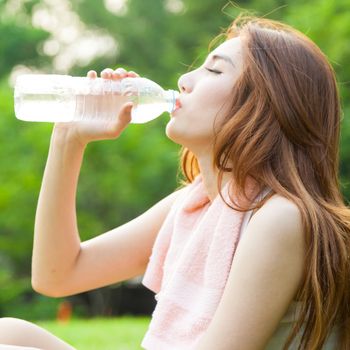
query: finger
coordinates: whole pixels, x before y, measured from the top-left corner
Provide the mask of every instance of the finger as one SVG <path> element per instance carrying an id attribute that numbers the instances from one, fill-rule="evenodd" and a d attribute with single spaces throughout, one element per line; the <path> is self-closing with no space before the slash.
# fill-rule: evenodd
<path id="1" fill-rule="evenodd" d="M 111 68 L 107 68 L 102 71 L 101 72 L 100 76 L 102 77 L 100 78 L 106 79 L 110 79 L 112 78 L 113 70 Z"/>
<path id="2" fill-rule="evenodd" d="M 119 136 L 121 132 L 125 129 L 130 122 L 131 120 L 131 111 L 133 106 L 132 102 L 127 102 L 129 103 L 124 104 L 121 109 L 115 122 L 113 126 L 110 131 L 110 136 L 114 137 L 114 138 Z"/>
<path id="3" fill-rule="evenodd" d="M 97 75 L 96 71 L 92 70 L 90 70 L 89 72 L 88 70 L 87 77 L 93 79 L 97 77 Z"/>
<path id="4" fill-rule="evenodd" d="M 118 119 L 122 122 L 120 123 L 126 124 L 130 123 L 131 119 L 131 112 L 133 105 L 133 103 L 131 102 L 126 102 L 122 107 L 119 113 Z"/>
<path id="5" fill-rule="evenodd" d="M 118 69 L 114 70 L 113 74 L 113 78 L 118 79 L 119 79 L 123 78 L 127 76 L 127 71 L 125 69 L 121 68 L 116 68 Z"/>
<path id="6" fill-rule="evenodd" d="M 139 75 L 133 71 L 130 71 L 127 73 L 128 77 L 139 77 Z"/>

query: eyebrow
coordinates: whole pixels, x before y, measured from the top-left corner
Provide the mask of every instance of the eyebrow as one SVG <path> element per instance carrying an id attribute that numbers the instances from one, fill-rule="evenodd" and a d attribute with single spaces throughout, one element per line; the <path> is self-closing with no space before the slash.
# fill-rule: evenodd
<path id="1" fill-rule="evenodd" d="M 220 54 L 215 54 L 211 56 L 211 59 L 215 61 L 216 60 L 220 60 L 218 59 L 224 60 L 224 61 L 229 63 L 230 64 L 234 67 L 236 67 L 234 63 L 230 57 L 226 55 Z"/>

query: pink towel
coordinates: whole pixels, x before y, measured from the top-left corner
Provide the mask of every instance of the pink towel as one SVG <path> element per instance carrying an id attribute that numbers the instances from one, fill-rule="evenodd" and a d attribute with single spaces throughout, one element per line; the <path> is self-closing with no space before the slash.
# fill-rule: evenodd
<path id="1" fill-rule="evenodd" d="M 239 235 L 244 213 L 232 209 L 225 204 L 219 195 L 211 203 L 207 195 L 200 175 L 188 186 L 174 204 L 157 236 L 146 272 L 143 279 L 143 284 L 156 293 L 157 306 L 154 311 L 149 328 L 142 342 L 142 348 L 150 350 L 179 350 L 194 349 L 200 337 L 204 333 L 213 317 L 222 296 L 230 270 L 233 258 L 239 239 Z M 225 200 L 231 203 L 229 199 L 229 184 L 222 191 Z M 253 185 L 249 187 L 250 198 L 254 197 Z"/>

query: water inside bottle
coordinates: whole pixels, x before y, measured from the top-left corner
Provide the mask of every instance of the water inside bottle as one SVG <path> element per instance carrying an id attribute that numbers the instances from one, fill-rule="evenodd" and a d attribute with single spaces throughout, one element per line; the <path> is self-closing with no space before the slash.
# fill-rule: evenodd
<path id="1" fill-rule="evenodd" d="M 74 112 L 75 107 L 74 96 L 66 96 L 63 98 L 58 100 L 56 94 L 37 93 L 33 94 L 25 93 L 15 97 L 15 112 L 17 118 L 26 121 L 47 121 L 51 122 L 62 121 L 62 122 L 70 120 L 71 116 Z"/>
<path id="2" fill-rule="evenodd" d="M 140 123 L 145 123 L 156 118 L 163 112 L 167 110 L 167 104 L 163 103 L 150 103 L 146 104 L 140 104 L 132 108 L 132 118 L 131 123 L 139 124 Z"/>
<path id="3" fill-rule="evenodd" d="M 76 95 L 76 106 L 73 121 L 86 120 L 90 120 L 94 121 L 101 120 L 111 120 L 116 119 L 119 112 L 123 104 L 129 101 L 128 97 L 115 94 L 107 94 L 103 95 Z"/>
<path id="4" fill-rule="evenodd" d="M 65 122 L 85 120 L 111 120 L 116 118 L 122 105 L 130 100 L 130 97 L 113 94 L 105 95 L 77 95 L 65 96 L 59 99 L 53 94 L 32 94 L 26 93 L 17 98 L 15 102 L 15 110 L 17 118 L 25 121 L 52 122 Z M 154 119 L 167 109 L 167 104 L 154 101 L 149 101 L 139 104 L 135 98 L 132 113 L 132 123 L 144 123 Z"/>
<path id="5" fill-rule="evenodd" d="M 151 91 L 148 93 L 144 90 L 142 95 L 134 96 L 130 99 L 134 102 L 134 106 L 132 110 L 132 118 L 131 123 L 139 124 L 140 123 L 145 123 L 154 119 L 164 112 L 171 112 L 173 106 L 171 104 L 166 98 L 162 90 L 158 91 Z"/>

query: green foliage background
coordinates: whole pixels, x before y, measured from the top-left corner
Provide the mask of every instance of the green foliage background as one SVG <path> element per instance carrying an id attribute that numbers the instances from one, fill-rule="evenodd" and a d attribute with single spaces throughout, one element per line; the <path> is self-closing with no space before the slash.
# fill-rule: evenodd
<path id="1" fill-rule="evenodd" d="M 173 0 L 172 4 L 182 4 L 182 10 L 173 13 L 167 9 L 168 0 L 126 0 L 127 12 L 117 15 L 107 10 L 102 0 L 73 0 L 67 2 L 88 29 L 100 29 L 118 41 L 118 51 L 114 56 L 98 57 L 87 64 L 73 65 L 68 73 L 72 75 L 85 75 L 90 68 L 100 72 L 103 68 L 121 66 L 135 71 L 158 82 L 166 88 L 175 87 L 178 77 L 203 59 L 207 53 L 209 42 L 226 27 L 242 9 L 254 10 L 256 14 L 284 21 L 305 33 L 317 43 L 330 59 L 337 73 L 344 111 L 341 147 L 341 178 L 345 197 L 350 199 L 350 191 L 347 185 L 350 178 L 350 65 L 350 5 L 348 0 L 314 0 L 308 1 L 250 0 L 231 2 L 216 0 Z M 0 0 L 0 158 L 1 162 L 0 181 L 0 315 L 30 318 L 45 318 L 52 314 L 58 301 L 38 296 L 30 290 L 30 261 L 35 210 L 48 149 L 52 125 L 44 123 L 25 123 L 15 119 L 13 104 L 13 88 L 10 83 L 11 71 L 20 65 L 48 72 L 62 73 L 54 69 L 54 57 L 43 54 L 43 45 L 52 35 L 48 32 L 32 25 L 32 18 L 39 5 L 45 7 L 45 1 L 22 0 L 16 11 L 8 11 L 11 0 Z M 165 137 L 164 130 L 167 120 L 165 116 L 145 125 L 133 125 L 116 141 L 102 141 L 88 146 L 81 174 L 77 199 L 79 227 L 83 239 L 87 239 L 121 224 L 139 214 L 176 187 L 179 146 L 173 144 Z"/>

